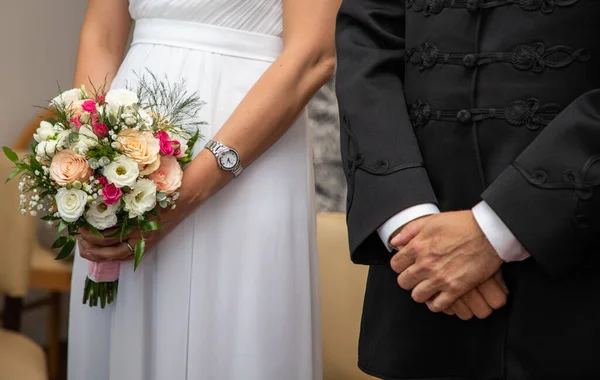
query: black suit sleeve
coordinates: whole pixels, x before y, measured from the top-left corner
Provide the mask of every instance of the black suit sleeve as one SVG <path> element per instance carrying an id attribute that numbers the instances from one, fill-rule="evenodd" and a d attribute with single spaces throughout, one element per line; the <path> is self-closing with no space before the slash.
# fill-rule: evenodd
<path id="1" fill-rule="evenodd" d="M 377 228 L 395 214 L 409 207 L 424 203 L 437 204 L 407 112 L 403 90 L 404 60 L 405 0 L 344 0 L 338 14 L 336 36 L 338 62 L 336 86 L 341 122 L 341 147 L 345 172 L 348 183 L 347 221 L 353 262 L 364 264 L 389 263 L 389 254 L 376 233 Z"/>
<path id="2" fill-rule="evenodd" d="M 484 192 L 483 197 L 547 274 L 556 278 L 567 275 L 589 255 L 600 255 L 600 90 L 594 90 L 579 97 L 554 119 L 512 164 Z"/>

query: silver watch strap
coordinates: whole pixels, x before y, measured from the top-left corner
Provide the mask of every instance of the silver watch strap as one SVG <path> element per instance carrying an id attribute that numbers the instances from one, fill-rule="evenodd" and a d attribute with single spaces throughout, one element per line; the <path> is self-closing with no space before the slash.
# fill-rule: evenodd
<path id="1" fill-rule="evenodd" d="M 216 141 L 212 140 L 209 140 L 205 147 L 211 151 L 212 153 L 216 155 L 221 148 L 224 147 L 223 145 Z"/>

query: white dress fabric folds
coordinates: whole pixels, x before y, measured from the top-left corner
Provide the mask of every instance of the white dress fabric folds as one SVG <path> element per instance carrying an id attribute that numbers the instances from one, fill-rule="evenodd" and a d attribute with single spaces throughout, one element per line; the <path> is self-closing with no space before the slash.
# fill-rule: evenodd
<path id="1" fill-rule="evenodd" d="M 312 165 L 307 116 L 303 113 L 287 133 L 239 177 L 202 205 L 156 247 L 148 252 L 135 274 L 130 261 L 122 266 L 117 301 L 106 308 L 92 308 L 82 304 L 82 292 L 88 263 L 76 253 L 70 311 L 68 380 L 321 380 L 320 325 Z M 130 9 L 136 23 L 132 45 L 113 83 L 113 88 L 136 87 L 137 74 L 147 70 L 174 83 L 185 78 L 189 91 L 196 91 L 206 103 L 199 118 L 207 123 L 201 131 L 205 138 L 197 144 L 196 153 L 217 132 L 249 90 L 281 52 L 281 0 L 216 0 L 206 1 L 131 0 Z M 238 25 L 231 18 L 236 4 L 244 4 Z"/>

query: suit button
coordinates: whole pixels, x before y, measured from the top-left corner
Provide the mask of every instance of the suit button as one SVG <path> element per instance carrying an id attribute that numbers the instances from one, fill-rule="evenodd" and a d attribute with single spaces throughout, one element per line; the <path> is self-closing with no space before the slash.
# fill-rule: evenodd
<path id="1" fill-rule="evenodd" d="M 472 13 L 480 11 L 479 10 L 479 0 L 468 0 L 466 5 L 466 9 L 470 12 Z"/>
<path id="2" fill-rule="evenodd" d="M 472 120 L 472 116 L 470 112 L 467 110 L 463 109 L 463 110 L 458 111 L 457 116 L 457 120 L 462 123 L 465 124 L 470 124 Z"/>
<path id="3" fill-rule="evenodd" d="M 468 68 L 472 68 L 476 66 L 478 61 L 478 59 L 476 55 L 472 54 L 468 54 L 463 57 L 463 65 Z"/>

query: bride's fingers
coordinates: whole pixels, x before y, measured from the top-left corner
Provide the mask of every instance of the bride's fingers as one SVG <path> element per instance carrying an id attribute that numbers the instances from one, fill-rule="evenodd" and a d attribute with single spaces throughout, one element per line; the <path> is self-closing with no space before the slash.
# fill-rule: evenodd
<path id="1" fill-rule="evenodd" d="M 138 230 L 137 228 L 127 235 L 123 237 L 123 241 L 128 241 L 128 240 L 137 242 L 137 241 L 141 240 L 142 237 L 139 228 Z M 149 233 L 145 233 L 143 237 L 148 238 L 149 235 L 153 233 L 151 232 Z"/>
<path id="2" fill-rule="evenodd" d="M 81 229 L 80 234 L 81 238 L 93 245 L 100 246 L 109 246 L 121 243 L 121 238 L 118 236 L 114 237 L 100 237 L 96 235 L 90 231 L 85 229 Z M 110 233 L 103 233 L 104 236 L 110 235 Z M 125 241 L 126 239 L 122 240 Z"/>
<path id="3" fill-rule="evenodd" d="M 81 252 L 81 256 L 91 261 L 97 261 L 95 262 L 110 260 L 121 260 L 129 256 L 133 253 L 132 249 L 136 246 L 131 243 L 124 242 L 122 243 L 106 247 L 99 246 L 95 245 L 91 245 L 87 247 Z"/>
<path id="4" fill-rule="evenodd" d="M 119 261 L 133 261 L 135 257 L 133 254 L 131 255 L 130 255 L 125 258 L 118 260 Z"/>
<path id="5" fill-rule="evenodd" d="M 101 262 L 106 260 L 94 256 L 89 254 L 89 249 L 93 246 L 79 235 L 77 238 L 77 240 L 79 251 L 79 255 L 83 258 L 89 261 L 97 262 Z"/>

